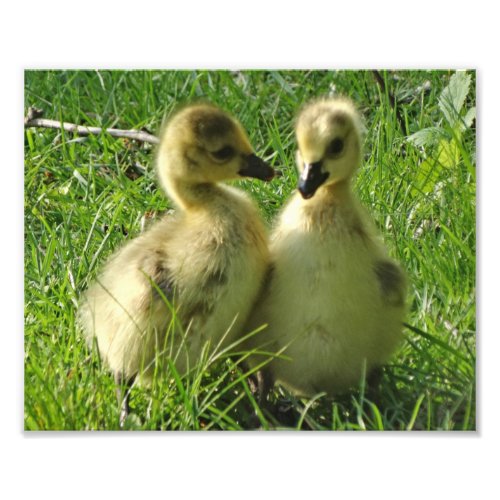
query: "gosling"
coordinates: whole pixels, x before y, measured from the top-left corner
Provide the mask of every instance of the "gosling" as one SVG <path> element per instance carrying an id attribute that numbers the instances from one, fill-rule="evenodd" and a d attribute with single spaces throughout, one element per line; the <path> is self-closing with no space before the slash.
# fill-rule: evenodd
<path id="1" fill-rule="evenodd" d="M 112 372 L 119 387 L 131 385 L 134 380 L 146 386 L 150 384 L 158 359 L 170 358 L 181 375 L 193 368 L 199 360 L 205 343 L 223 348 L 237 339 L 260 290 L 268 263 L 267 237 L 256 207 L 243 192 L 219 182 L 245 176 L 265 180 L 273 179 L 274 170 L 255 155 L 243 127 L 232 117 L 210 104 L 195 104 L 180 110 L 168 121 L 161 134 L 156 164 L 159 181 L 176 206 L 178 213 L 165 217 L 117 251 L 111 258 L 98 278 L 87 290 L 79 306 L 79 320 L 89 344 L 96 338 L 101 357 Z M 122 425 L 128 412 L 128 391 L 123 399 L 118 388 L 118 394 L 122 404 L 120 420 Z"/>
<path id="2" fill-rule="evenodd" d="M 329 98 L 315 101 L 305 106 L 297 118 L 296 133 L 298 143 L 297 162 L 299 173 L 298 191 L 285 207 L 271 236 L 270 249 L 272 264 L 267 288 L 258 302 L 249 322 L 251 328 L 267 323 L 268 328 L 252 338 L 251 348 L 263 346 L 265 351 L 284 354 L 271 360 L 264 368 L 261 389 L 267 392 L 274 382 L 280 383 L 298 396 L 310 397 L 321 392 L 331 396 L 359 384 L 364 373 L 368 374 L 388 360 L 402 339 L 402 323 L 405 310 L 406 278 L 400 267 L 390 259 L 374 225 L 351 191 L 351 179 L 360 162 L 361 152 L 361 129 L 360 118 L 352 103 L 345 98 Z M 254 356 L 250 364 L 261 363 L 264 359 Z"/>

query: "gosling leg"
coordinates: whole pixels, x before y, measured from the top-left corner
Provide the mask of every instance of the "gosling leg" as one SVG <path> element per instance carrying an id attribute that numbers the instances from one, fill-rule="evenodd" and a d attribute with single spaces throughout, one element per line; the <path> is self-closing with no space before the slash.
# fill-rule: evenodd
<path id="1" fill-rule="evenodd" d="M 260 370 L 248 378 L 249 386 L 252 393 L 255 397 L 255 398 L 260 407 L 261 406 L 266 403 L 267 397 L 274 384 L 271 376 L 266 370 Z"/>
<path id="2" fill-rule="evenodd" d="M 259 370 L 259 371 L 247 378 L 250 390 L 260 408 L 269 410 L 270 405 L 267 398 L 271 390 L 274 385 L 274 381 L 271 374 L 265 370 Z M 260 421 L 256 411 L 254 411 L 251 416 L 249 422 L 249 428 L 258 428 L 260 425 Z"/>
<path id="3" fill-rule="evenodd" d="M 115 374 L 116 394 L 118 402 L 120 408 L 119 423 L 120 428 L 123 429 L 125 424 L 125 421 L 130 411 L 129 402 L 130 390 L 134 381 L 134 377 L 126 378 L 123 373 L 119 372 Z"/>
<path id="4" fill-rule="evenodd" d="M 367 385 L 366 390 L 366 397 L 370 400 L 378 406 L 382 401 L 381 382 L 382 384 L 383 376 L 384 372 L 382 367 L 375 367 L 372 371 L 368 376 L 366 381 Z"/>

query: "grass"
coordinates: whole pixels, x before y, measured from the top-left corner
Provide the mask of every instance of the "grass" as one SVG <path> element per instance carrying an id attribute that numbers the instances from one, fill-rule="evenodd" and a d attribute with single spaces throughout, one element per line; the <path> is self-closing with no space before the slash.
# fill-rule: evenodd
<path id="1" fill-rule="evenodd" d="M 130 429 L 245 429 L 254 410 L 260 415 L 262 427 L 359 430 L 474 430 L 476 425 L 475 380 L 475 125 L 458 134 L 445 121 L 438 99 L 454 72 L 440 71 L 381 72 L 386 90 L 379 86 L 370 71 L 27 71 L 25 75 L 25 106 L 42 107 L 46 118 L 104 127 L 158 129 L 164 117 L 178 104 L 204 97 L 234 113 L 241 121 L 258 153 L 284 173 L 270 184 L 251 181 L 238 182 L 255 200 L 269 225 L 296 185 L 293 121 L 300 104 L 316 96 L 334 92 L 351 96 L 363 114 L 366 127 L 365 156 L 356 181 L 356 191 L 374 217 L 394 257 L 400 261 L 410 277 L 409 311 L 403 346 L 384 369 L 379 392 L 374 397 L 363 382 L 351 392 L 335 399 L 297 400 L 278 387 L 273 397 L 290 408 L 290 423 L 275 423 L 262 414 L 250 392 L 239 360 L 208 350 L 192 376 L 180 378 L 172 369 L 171 377 L 157 378 L 151 391 L 133 387 L 131 401 L 135 415 L 126 422 Z M 97 273 L 100 265 L 118 246 L 138 234 L 144 213 L 172 208 L 170 203 L 157 188 L 152 167 L 154 151 L 150 146 L 112 138 L 106 134 L 82 139 L 57 130 L 25 129 L 25 428 L 31 430 L 118 429 L 118 411 L 113 380 L 94 350 L 85 345 L 74 322 L 78 297 Z M 407 136 L 429 127 L 438 127 L 457 151 L 452 162 L 443 162 L 442 151 L 436 144 L 416 145 Z M 475 75 L 472 71 L 472 88 L 464 104 L 468 109 L 475 104 Z M 391 105 L 389 91 L 396 97 L 399 115 Z M 423 167 L 431 165 L 428 176 L 422 180 Z"/>

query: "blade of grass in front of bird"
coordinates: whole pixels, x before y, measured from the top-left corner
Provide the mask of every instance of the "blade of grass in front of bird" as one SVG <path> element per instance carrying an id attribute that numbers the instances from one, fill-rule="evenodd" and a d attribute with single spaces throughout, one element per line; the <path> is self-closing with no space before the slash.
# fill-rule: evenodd
<path id="1" fill-rule="evenodd" d="M 409 422 L 407 426 L 406 430 L 412 430 L 418 415 L 420 408 L 421 405 L 425 397 L 425 394 L 421 394 L 417 400 L 414 406 L 412 414 Z"/>

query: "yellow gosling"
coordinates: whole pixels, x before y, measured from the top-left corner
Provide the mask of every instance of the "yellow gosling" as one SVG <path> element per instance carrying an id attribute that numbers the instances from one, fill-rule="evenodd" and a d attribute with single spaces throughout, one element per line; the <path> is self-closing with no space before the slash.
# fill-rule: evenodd
<path id="1" fill-rule="evenodd" d="M 390 259 L 373 223 L 351 191 L 351 179 L 360 162 L 361 150 L 360 118 L 351 101 L 340 98 L 318 100 L 307 105 L 299 115 L 296 125 L 296 134 L 298 143 L 297 162 L 300 175 L 297 193 L 292 197 L 279 218 L 270 242 L 271 262 L 269 282 L 248 323 L 251 329 L 268 322 L 268 328 L 253 338 L 250 347 L 264 346 L 266 351 L 277 352 L 284 349 L 284 355 L 291 359 L 274 359 L 264 368 L 265 380 L 279 382 L 297 395 L 310 396 L 323 391 L 332 396 L 360 383 L 364 370 L 368 373 L 388 360 L 402 339 L 402 323 L 405 310 L 406 279 L 400 267 Z M 253 357 L 251 365 L 263 360 L 258 357 Z"/>
<path id="2" fill-rule="evenodd" d="M 268 263 L 268 251 L 265 231 L 255 206 L 243 192 L 219 182 L 246 176 L 267 180 L 273 177 L 275 171 L 255 155 L 244 130 L 236 120 L 212 105 L 198 104 L 186 107 L 172 117 L 162 132 L 157 159 L 157 174 L 162 185 L 177 207 L 176 215 L 167 215 L 115 253 L 82 298 L 79 309 L 79 320 L 89 344 L 96 337 L 101 356 L 119 383 L 132 381 L 137 377 L 138 381 L 148 384 L 155 369 L 155 357 L 171 356 L 177 370 L 183 374 L 195 366 L 207 340 L 213 348 L 220 342 L 221 349 L 237 339 L 259 292 Z M 165 298 L 172 304 L 181 327 L 175 331 L 175 335 L 166 339 L 166 332 L 171 328 L 172 312 Z M 122 408 L 124 418 L 127 408 Z"/>

